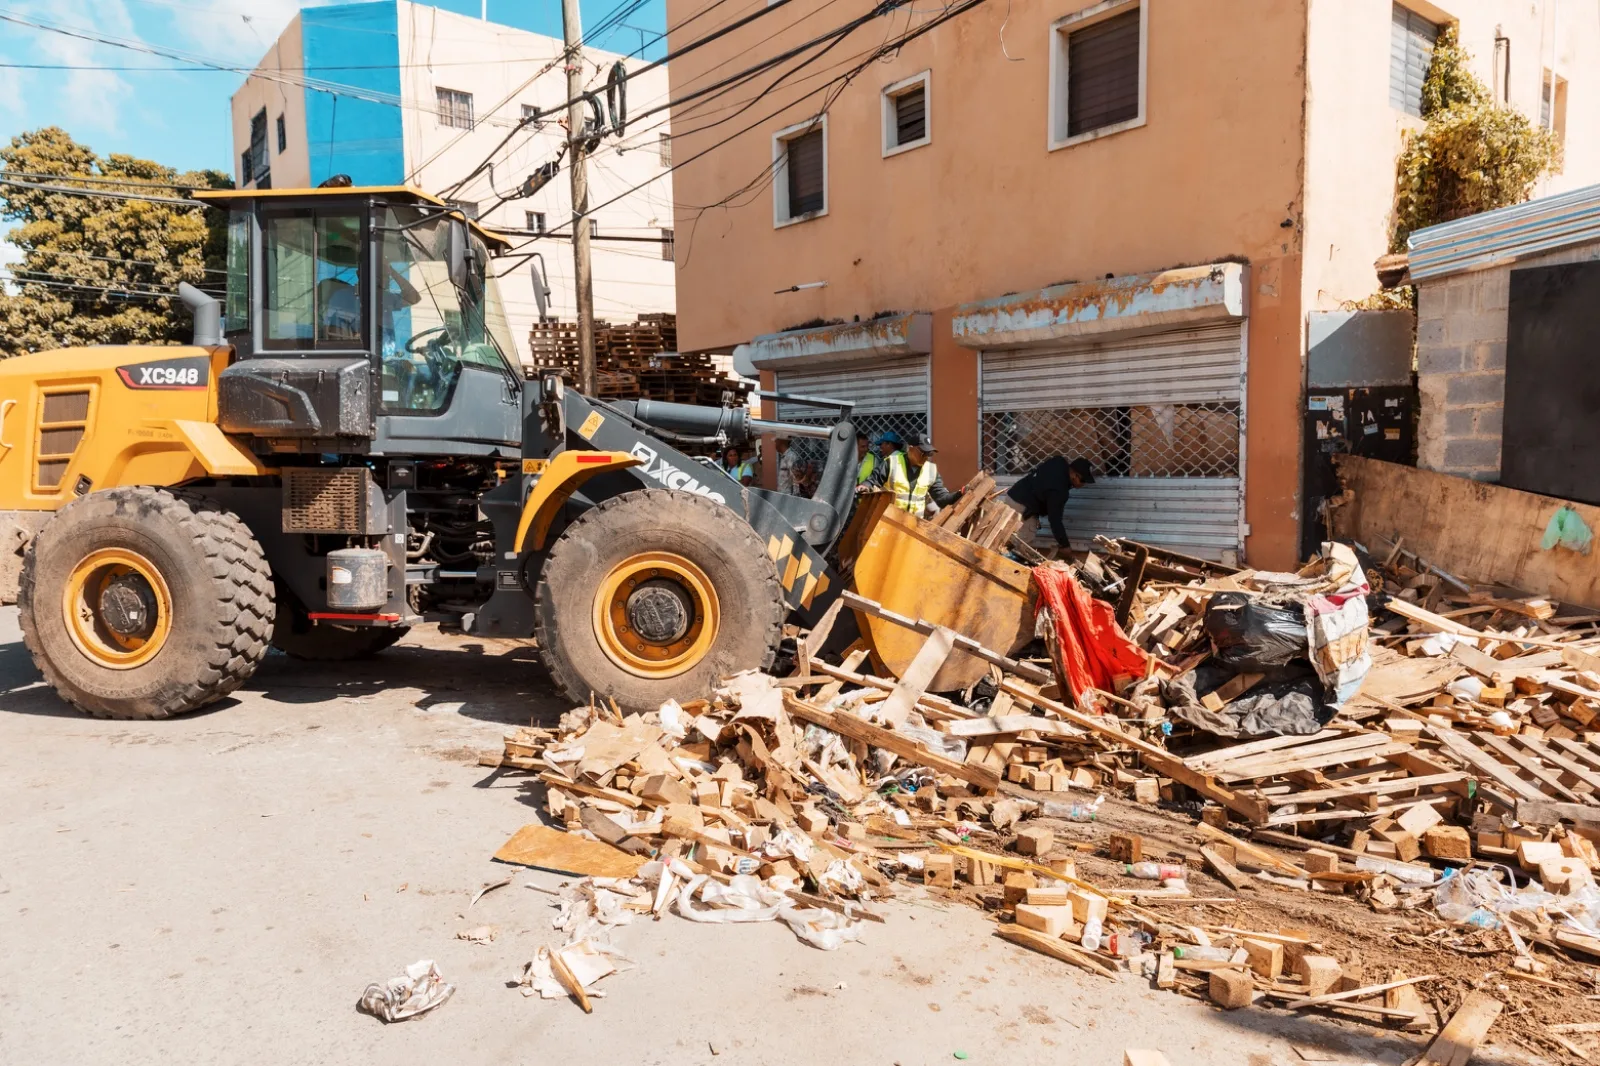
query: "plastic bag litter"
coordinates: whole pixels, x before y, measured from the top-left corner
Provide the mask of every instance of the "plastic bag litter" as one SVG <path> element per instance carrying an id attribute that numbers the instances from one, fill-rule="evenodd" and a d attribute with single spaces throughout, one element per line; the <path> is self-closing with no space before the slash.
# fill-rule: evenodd
<path id="1" fill-rule="evenodd" d="M 821 950 L 835 950 L 844 943 L 861 940 L 862 922 L 840 913 L 820 908 L 790 907 L 780 912 L 779 916 L 802 941 Z"/>
<path id="2" fill-rule="evenodd" d="M 392 978 L 383 984 L 375 983 L 367 985 L 358 1002 L 358 1009 L 388 1022 L 405 1021 L 443 1004 L 455 992 L 455 986 L 445 981 L 434 961 L 425 959 L 408 966 L 403 975 Z"/>
<path id="3" fill-rule="evenodd" d="M 1508 916 L 1531 912 L 1537 925 L 1552 919 L 1559 925 L 1591 937 L 1600 937 L 1600 889 L 1591 881 L 1564 895 L 1552 895 L 1535 879 L 1518 890 L 1496 879 L 1497 867 L 1448 869 L 1434 890 L 1435 908 L 1440 917 L 1453 922 L 1484 928 L 1498 928 Z"/>
<path id="4" fill-rule="evenodd" d="M 1219 660 L 1232 666 L 1254 670 L 1287 664 L 1291 659 L 1309 657 L 1310 647 L 1303 609 L 1298 605 L 1288 608 L 1273 607 L 1257 602 L 1248 593 L 1218 592 L 1213 595 L 1205 613 L 1204 628 L 1212 642 Z"/>
<path id="5" fill-rule="evenodd" d="M 1551 517 L 1541 541 L 1541 549 L 1547 551 L 1559 546 L 1587 555 L 1592 545 L 1593 533 L 1571 506 L 1563 506 Z"/>
<path id="6" fill-rule="evenodd" d="M 1449 694 L 1459 699 L 1470 701 L 1478 701 L 1484 687 L 1484 683 L 1476 677 L 1471 675 L 1465 675 L 1450 683 L 1446 689 Z"/>
<path id="7" fill-rule="evenodd" d="M 583 939 L 558 948 L 540 947 L 534 959 L 525 966 L 518 983 L 524 996 L 538 995 L 541 999 L 554 1000 L 568 998 L 569 991 L 554 974 L 551 963 L 552 954 L 558 954 L 585 994 L 598 998 L 603 996 L 604 992 L 592 991 L 590 986 L 604 977 L 632 967 L 633 961 L 608 945 L 591 939 Z"/>

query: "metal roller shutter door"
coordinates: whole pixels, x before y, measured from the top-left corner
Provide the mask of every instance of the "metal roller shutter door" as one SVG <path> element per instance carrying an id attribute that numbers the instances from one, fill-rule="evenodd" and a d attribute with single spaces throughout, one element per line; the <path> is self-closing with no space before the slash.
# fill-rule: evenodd
<path id="1" fill-rule="evenodd" d="M 873 437 L 891 429 L 903 435 L 929 431 L 929 359 L 924 354 L 875 362 L 861 362 L 823 367 L 784 368 L 776 373 L 776 391 L 798 395 L 855 402 L 853 417 L 856 425 Z M 834 416 L 824 409 L 780 402 L 776 407 L 779 420 L 814 423 L 830 423 Z M 820 441 L 797 441 L 791 446 L 799 449 L 803 457 L 821 459 L 825 452 Z"/>
<path id="2" fill-rule="evenodd" d="M 1077 546 L 1086 546 L 1096 534 L 1127 537 L 1214 558 L 1240 549 L 1242 502 L 1242 322 L 1229 323 L 1074 346 L 983 353 L 980 374 L 980 412 L 983 465 L 1008 484 L 1052 454 L 1088 457 L 1097 469 L 1097 484 L 1074 491 L 1066 513 L 1067 532 Z"/>

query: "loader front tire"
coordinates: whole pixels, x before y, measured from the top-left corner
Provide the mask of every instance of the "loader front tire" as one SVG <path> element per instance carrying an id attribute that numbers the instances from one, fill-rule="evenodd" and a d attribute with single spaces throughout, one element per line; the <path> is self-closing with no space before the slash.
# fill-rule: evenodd
<path id="1" fill-rule="evenodd" d="M 574 521 L 552 547 L 540 573 L 536 595 L 536 639 L 542 659 L 557 685 L 575 702 L 611 697 L 627 710 L 653 710 L 669 699 L 685 701 L 709 696 L 722 677 L 744 670 L 769 668 L 779 644 L 786 607 L 777 569 L 748 523 L 732 510 L 697 494 L 648 488 L 607 499 Z"/>
<path id="2" fill-rule="evenodd" d="M 124 487 L 95 492 L 67 504 L 40 530 L 25 554 L 19 585 L 20 622 L 26 647 L 47 682 L 70 704 L 93 716 L 122 719 L 162 719 L 194 710 L 225 696 L 251 677 L 266 654 L 275 614 L 272 575 L 258 542 L 240 519 L 200 495 L 151 487 Z"/>

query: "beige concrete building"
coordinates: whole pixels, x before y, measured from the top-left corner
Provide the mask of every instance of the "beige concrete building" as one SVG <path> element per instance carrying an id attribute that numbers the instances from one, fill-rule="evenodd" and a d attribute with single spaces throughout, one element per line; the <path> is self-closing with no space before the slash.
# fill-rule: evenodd
<path id="1" fill-rule="evenodd" d="M 942 9 L 910 6 L 864 24 L 823 54 L 803 49 L 750 82 L 691 95 L 867 13 L 868 4 L 793 0 L 672 62 L 673 113 L 680 346 L 687 350 L 743 350 L 769 386 L 854 400 L 864 425 L 932 431 L 947 481 L 957 484 L 982 466 L 1011 479 L 1054 452 L 1088 456 L 1102 474 L 1095 487 L 1074 492 L 1068 519 L 1075 540 L 1096 532 L 1126 535 L 1281 569 L 1296 564 L 1302 516 L 1299 477 L 1308 316 L 1374 292 L 1373 261 L 1389 248 L 1396 157 L 1406 130 L 1419 126 L 1421 84 L 1439 27 L 1454 22 L 1479 74 L 1501 102 L 1567 135 L 1566 168 L 1538 191 L 1555 192 L 1600 180 L 1600 144 L 1578 132 L 1600 129 L 1600 3 L 1595 0 L 1278 0 L 1025 0 L 977 5 L 940 22 Z M 673 50 L 755 10 L 700 0 L 667 0 Z M 875 57 L 883 42 L 923 29 L 927 31 Z"/>

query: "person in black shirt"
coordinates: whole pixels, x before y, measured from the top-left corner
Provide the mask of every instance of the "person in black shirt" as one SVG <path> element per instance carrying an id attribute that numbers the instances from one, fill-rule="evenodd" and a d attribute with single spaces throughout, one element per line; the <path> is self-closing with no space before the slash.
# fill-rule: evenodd
<path id="1" fill-rule="evenodd" d="M 1055 540 L 1062 549 L 1070 549 L 1064 523 L 1063 511 L 1072 489 L 1094 483 L 1092 468 L 1085 458 L 1077 458 L 1070 462 L 1063 456 L 1058 455 L 1045 460 L 1014 484 L 1007 494 L 1008 501 L 1028 519 L 1047 517 Z"/>

